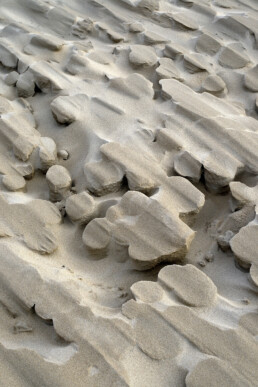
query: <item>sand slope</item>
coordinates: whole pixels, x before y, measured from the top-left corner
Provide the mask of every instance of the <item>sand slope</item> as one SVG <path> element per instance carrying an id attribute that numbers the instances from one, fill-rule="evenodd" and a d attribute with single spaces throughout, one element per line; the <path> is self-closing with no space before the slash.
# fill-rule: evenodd
<path id="1" fill-rule="evenodd" d="M 258 386 L 257 301 L 258 284 L 257 225 L 258 197 L 258 6 L 256 0 L 8 0 L 0 0 L 1 21 L 0 34 L 0 385 L 4 387 L 85 387 L 147 387 Z"/>

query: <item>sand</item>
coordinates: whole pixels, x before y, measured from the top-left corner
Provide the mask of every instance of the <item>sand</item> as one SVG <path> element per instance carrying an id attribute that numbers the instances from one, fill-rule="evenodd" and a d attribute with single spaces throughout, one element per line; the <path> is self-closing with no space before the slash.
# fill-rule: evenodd
<path id="1" fill-rule="evenodd" d="M 0 387 L 234 387 L 258 386 L 258 137 L 258 5 L 256 0 L 0 0 L 0 355 Z"/>

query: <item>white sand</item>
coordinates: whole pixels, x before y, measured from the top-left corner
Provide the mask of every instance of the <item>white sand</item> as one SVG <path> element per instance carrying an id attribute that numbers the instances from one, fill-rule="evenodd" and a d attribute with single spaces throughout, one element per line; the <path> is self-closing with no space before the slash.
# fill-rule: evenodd
<path id="1" fill-rule="evenodd" d="M 0 387 L 122 387 L 253 387 L 258 386 L 258 314 L 257 310 L 258 272 L 258 4 L 255 0 L 0 0 L 0 319 Z"/>

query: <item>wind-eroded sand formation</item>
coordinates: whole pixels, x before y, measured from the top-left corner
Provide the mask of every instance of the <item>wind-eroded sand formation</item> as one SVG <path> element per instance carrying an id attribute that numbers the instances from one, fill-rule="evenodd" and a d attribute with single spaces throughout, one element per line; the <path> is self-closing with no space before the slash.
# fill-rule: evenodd
<path id="1" fill-rule="evenodd" d="M 253 0 L 0 0 L 0 285 L 0 385 L 4 387 L 234 387 L 258 386 L 258 134 L 258 2 Z"/>

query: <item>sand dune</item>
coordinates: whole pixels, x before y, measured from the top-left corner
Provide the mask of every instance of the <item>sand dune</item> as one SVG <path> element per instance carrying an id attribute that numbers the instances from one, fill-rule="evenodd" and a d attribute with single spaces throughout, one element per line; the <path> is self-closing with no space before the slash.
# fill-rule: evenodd
<path id="1" fill-rule="evenodd" d="M 4 387 L 123 387 L 207 387 L 258 386 L 258 303 L 258 223 L 258 5 L 256 0 L 0 0 L 0 262 L 0 385 Z"/>

